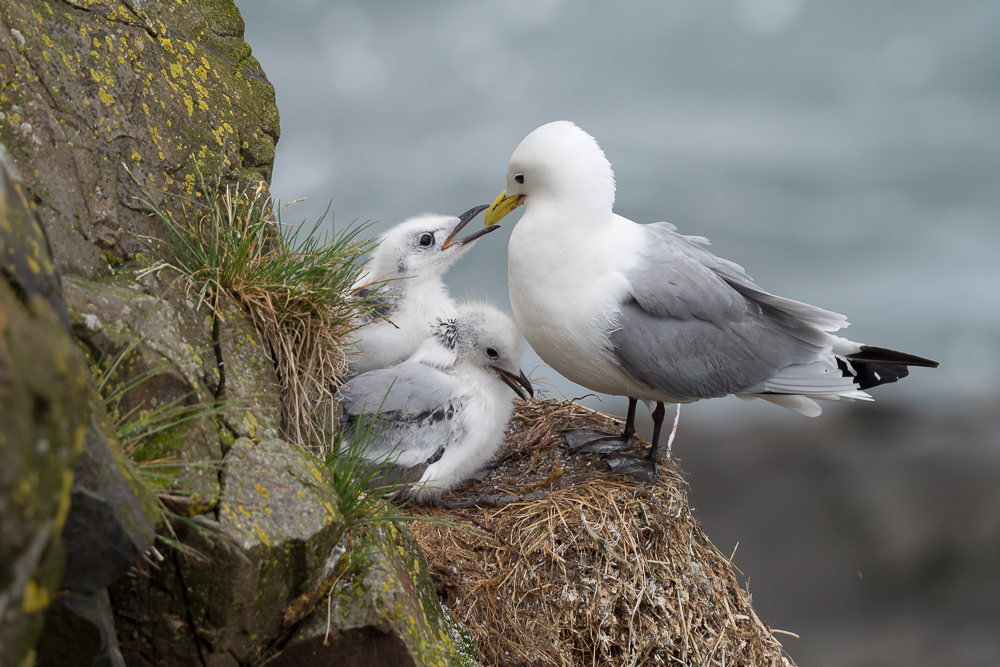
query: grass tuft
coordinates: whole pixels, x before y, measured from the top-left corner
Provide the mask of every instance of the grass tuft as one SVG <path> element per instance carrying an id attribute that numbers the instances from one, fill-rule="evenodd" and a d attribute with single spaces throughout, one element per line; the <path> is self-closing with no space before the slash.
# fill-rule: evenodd
<path id="1" fill-rule="evenodd" d="M 138 405 L 123 413 L 123 404 L 131 392 L 175 366 L 177 362 L 167 362 L 144 370 L 120 383 L 115 383 L 119 368 L 133 357 L 142 339 L 132 342 L 107 363 L 99 361 L 93 369 L 98 389 L 104 399 L 105 405 L 114 425 L 114 430 L 126 456 L 135 464 L 137 471 L 157 492 L 162 492 L 176 480 L 181 462 L 174 456 L 143 460 L 136 456 L 145 444 L 158 440 L 162 449 L 169 449 L 177 437 L 177 429 L 185 424 L 206 418 L 215 419 L 231 407 L 231 402 L 223 401 L 204 402 L 199 399 L 204 390 L 195 389 L 161 405 Z M 184 463 L 185 466 L 205 465 L 217 469 L 221 462 Z"/>
<path id="2" fill-rule="evenodd" d="M 362 269 L 361 258 L 372 250 L 375 241 L 361 236 L 367 225 L 353 225 L 327 238 L 316 234 L 327 213 L 309 227 L 301 224 L 283 235 L 280 208 L 269 198 L 265 182 L 236 186 L 207 181 L 197 167 L 198 192 L 194 198 L 175 195 L 178 213 L 149 203 L 174 238 L 175 259 L 155 264 L 149 271 L 171 268 L 188 278 L 199 299 L 212 305 L 218 325 L 220 299 L 231 298 L 247 312 L 266 341 L 282 387 L 282 430 L 287 440 L 325 455 L 333 434 L 333 392 L 347 374 L 347 362 L 342 343 L 356 326 L 356 313 L 370 307 L 365 297 L 358 295 L 353 287 Z"/>
<path id="3" fill-rule="evenodd" d="M 114 381 L 135 356 L 142 339 L 133 341 L 108 361 L 98 360 L 91 368 L 124 454 L 133 464 L 138 475 L 156 495 L 163 527 L 168 536 L 158 531 L 157 540 L 187 557 L 196 560 L 207 560 L 203 554 L 176 539 L 174 523 L 186 523 L 214 541 L 232 549 L 227 538 L 210 526 L 170 509 L 188 502 L 193 492 L 183 485 L 183 469 L 202 468 L 217 473 L 223 465 L 221 461 L 183 461 L 175 456 L 150 456 L 146 447 L 155 441 L 158 445 L 154 451 L 169 450 L 181 445 L 177 440 L 183 437 L 178 430 L 186 424 L 206 418 L 216 420 L 234 405 L 232 399 L 207 402 L 198 399 L 208 388 L 195 389 L 161 405 L 142 403 L 128 410 L 123 405 L 130 403 L 130 394 L 141 389 L 143 385 L 177 365 L 174 361 L 147 368 L 133 375 L 124 372 L 128 379 L 119 383 Z M 150 553 L 157 557 L 144 556 L 145 562 L 154 567 L 162 557 L 157 549 L 151 548 Z M 140 561 L 135 568 L 137 572 L 145 572 L 144 562 Z"/>

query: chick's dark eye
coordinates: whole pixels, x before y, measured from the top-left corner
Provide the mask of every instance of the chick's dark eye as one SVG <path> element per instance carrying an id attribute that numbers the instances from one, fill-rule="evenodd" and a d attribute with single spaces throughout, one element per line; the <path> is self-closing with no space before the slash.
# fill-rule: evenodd
<path id="1" fill-rule="evenodd" d="M 514 178 L 515 181 L 520 184 L 523 184 L 525 179 L 523 174 L 516 174 Z"/>
<path id="2" fill-rule="evenodd" d="M 420 247 L 428 247 L 433 244 L 434 240 L 434 235 L 431 233 L 425 233 L 420 236 L 419 243 Z"/>
<path id="3" fill-rule="evenodd" d="M 500 356 L 497 350 L 493 348 L 487 348 L 486 351 L 487 356 L 491 359 L 496 359 Z"/>

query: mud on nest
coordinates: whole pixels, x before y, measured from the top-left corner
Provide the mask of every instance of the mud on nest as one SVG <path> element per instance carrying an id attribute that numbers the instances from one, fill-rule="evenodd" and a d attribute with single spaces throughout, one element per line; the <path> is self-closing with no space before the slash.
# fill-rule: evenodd
<path id="1" fill-rule="evenodd" d="M 452 615 L 464 625 L 478 646 L 483 665 L 511 666 L 544 665 L 793 665 L 772 632 L 753 612 L 748 594 L 739 587 L 728 558 L 715 549 L 692 516 L 679 467 L 661 458 L 658 484 L 649 488 L 610 473 L 598 454 L 568 455 L 561 431 L 572 426 L 621 430 L 621 422 L 572 403 L 546 399 L 520 405 L 512 421 L 496 469 L 485 481 L 464 486 L 445 498 L 457 501 L 478 496 L 514 494 L 526 499 L 522 502 L 456 511 L 431 508 L 411 508 L 412 515 L 449 517 L 458 527 L 418 521 L 411 526 L 427 557 L 438 592 Z"/>

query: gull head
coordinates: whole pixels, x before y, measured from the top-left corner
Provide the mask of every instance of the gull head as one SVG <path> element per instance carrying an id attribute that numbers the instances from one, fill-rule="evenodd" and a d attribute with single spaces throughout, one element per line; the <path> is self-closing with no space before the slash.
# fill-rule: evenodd
<path id="1" fill-rule="evenodd" d="M 488 209 L 484 217 L 485 226 L 493 225 L 523 203 L 528 209 L 547 200 L 566 210 L 591 210 L 612 212 L 615 196 L 615 181 L 611 165 L 594 138 L 570 121 L 556 121 L 541 126 L 526 136 L 512 154 L 506 174 L 507 187 Z"/>
<path id="2" fill-rule="evenodd" d="M 370 275 L 378 279 L 436 277 L 440 276 L 486 232 L 493 231 L 489 226 L 460 238 L 456 238 L 463 228 L 487 206 L 479 205 L 457 217 L 428 214 L 411 218 L 397 225 L 383 234 L 372 257 Z"/>
<path id="3" fill-rule="evenodd" d="M 533 397 L 533 389 L 528 379 L 519 367 L 521 352 L 520 342 L 521 334 L 515 323 L 509 316 L 492 306 L 482 303 L 470 303 L 459 306 L 459 314 L 455 319 L 444 323 L 437 333 L 443 345 L 455 350 L 457 361 L 475 366 L 493 373 L 524 400 L 528 399 L 524 392 Z"/>

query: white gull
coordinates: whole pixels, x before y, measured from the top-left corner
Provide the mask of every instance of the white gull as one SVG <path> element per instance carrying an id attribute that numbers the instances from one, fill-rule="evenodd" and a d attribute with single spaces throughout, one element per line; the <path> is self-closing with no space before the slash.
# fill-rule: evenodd
<path id="1" fill-rule="evenodd" d="M 608 459 L 613 469 L 646 481 L 656 478 L 657 446 L 666 403 L 682 403 L 734 394 L 743 398 L 761 398 L 812 417 L 822 412 L 817 400 L 871 400 L 865 389 L 907 376 L 907 365 L 937 367 L 936 362 L 891 350 L 864 345 L 830 333 L 848 326 L 843 315 L 771 294 L 758 287 L 740 266 L 705 250 L 706 238 L 680 235 L 670 223 L 638 224 L 614 213 L 615 183 L 611 166 L 594 138 L 569 121 L 558 121 L 541 126 L 529 134 L 512 153 L 506 176 L 507 186 L 484 216 L 485 225 L 494 224 L 521 204 L 525 211 L 511 233 L 508 252 L 508 279 L 512 310 L 527 341 L 544 361 L 568 379 L 596 392 L 629 397 L 629 413 L 621 436 L 588 430 L 567 432 L 567 439 L 574 450 L 613 452 L 627 448 L 633 434 L 636 400 L 656 403 L 650 452 L 643 460 L 618 455 Z"/>

